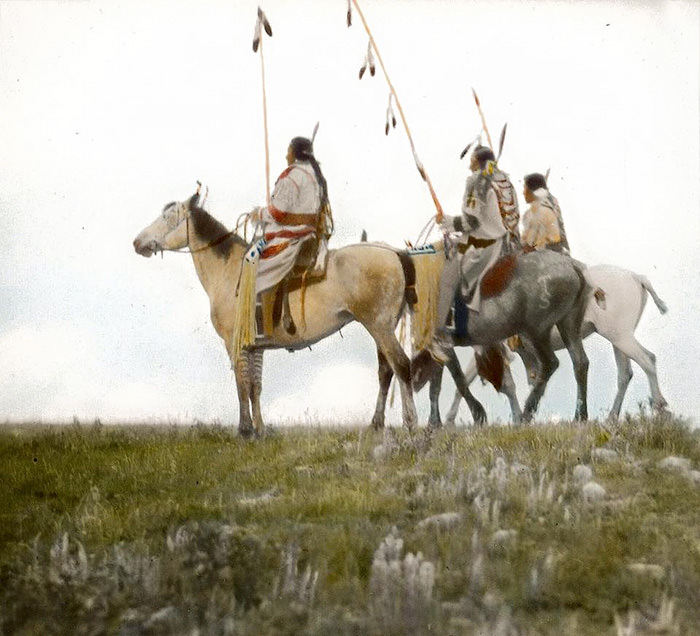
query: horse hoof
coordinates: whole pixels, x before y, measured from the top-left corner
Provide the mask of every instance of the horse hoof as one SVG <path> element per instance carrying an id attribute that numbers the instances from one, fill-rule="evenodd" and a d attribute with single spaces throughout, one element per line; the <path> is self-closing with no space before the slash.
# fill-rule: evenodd
<path id="1" fill-rule="evenodd" d="M 257 433 L 253 427 L 246 427 L 240 428 L 239 426 L 239 436 L 244 439 L 251 439 L 254 437 L 258 437 Z"/>
<path id="2" fill-rule="evenodd" d="M 426 426 L 427 430 L 432 431 L 440 430 L 443 426 L 442 422 L 439 420 L 429 420 Z"/>
<path id="3" fill-rule="evenodd" d="M 653 404 L 653 410 L 660 414 L 669 412 L 668 405 L 668 403 L 664 400 Z"/>

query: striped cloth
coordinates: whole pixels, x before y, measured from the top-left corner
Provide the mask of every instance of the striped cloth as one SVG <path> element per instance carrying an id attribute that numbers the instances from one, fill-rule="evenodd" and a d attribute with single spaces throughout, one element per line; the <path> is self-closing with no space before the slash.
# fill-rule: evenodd
<path id="1" fill-rule="evenodd" d="M 321 201 L 321 190 L 311 165 L 307 162 L 297 161 L 284 170 L 276 182 L 270 201 L 270 205 L 260 210 L 265 243 L 257 269 L 256 292 L 259 293 L 279 283 L 293 267 L 298 253 L 303 243 L 310 240 L 315 241 Z"/>

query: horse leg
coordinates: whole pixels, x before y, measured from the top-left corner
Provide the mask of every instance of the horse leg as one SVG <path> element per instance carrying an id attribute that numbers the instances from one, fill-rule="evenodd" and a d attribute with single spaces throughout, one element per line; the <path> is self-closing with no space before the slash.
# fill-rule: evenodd
<path id="1" fill-rule="evenodd" d="M 249 357 L 246 352 L 242 352 L 232 364 L 234 372 L 239 402 L 239 434 L 244 437 L 249 437 L 253 434 L 254 430 L 250 412 L 251 383 L 250 378 Z"/>
<path id="2" fill-rule="evenodd" d="M 588 358 L 583 347 L 580 329 L 580 324 L 577 320 L 573 312 L 557 324 L 560 335 L 571 358 L 573 365 L 574 374 L 577 386 L 577 398 L 574 419 L 578 421 L 584 421 L 588 419 L 587 404 L 587 378 L 589 363 Z"/>
<path id="3" fill-rule="evenodd" d="M 618 374 L 617 375 L 617 393 L 612 407 L 607 418 L 613 420 L 618 419 L 626 391 L 633 374 L 630 358 L 613 344 L 613 349 L 615 357 Z"/>
<path id="4" fill-rule="evenodd" d="M 500 391 L 507 397 L 511 409 L 512 419 L 514 424 L 518 424 L 522 416 L 522 412 L 518 401 L 515 383 L 508 363 L 504 365 L 502 385 Z M 446 417 L 445 426 L 455 426 L 456 417 L 462 398 L 462 394 L 459 389 L 456 389 L 453 401 Z M 475 356 L 472 354 L 463 372 L 467 385 L 470 385 L 478 375 Z"/>
<path id="5" fill-rule="evenodd" d="M 379 351 L 383 354 L 391 369 L 396 376 L 400 386 L 402 405 L 402 419 L 404 426 L 412 430 L 417 424 L 417 416 L 411 383 L 411 364 L 396 337 L 392 326 L 381 330 L 364 325 L 373 337 Z"/>
<path id="6" fill-rule="evenodd" d="M 548 330 L 544 335 L 530 336 L 539 363 L 537 373 L 524 407 L 522 420 L 525 422 L 530 422 L 535 412 L 544 393 L 548 380 L 559 366 L 559 362 L 551 345 L 550 338 L 550 333 Z"/>
<path id="7" fill-rule="evenodd" d="M 439 409 L 439 397 L 441 390 L 441 386 L 443 374 L 443 367 L 439 366 L 434 372 L 430 380 L 429 390 L 430 406 L 430 414 L 427 427 L 434 430 L 442 427 Z"/>
<path id="8" fill-rule="evenodd" d="M 455 426 L 456 417 L 462 398 L 462 394 L 458 387 L 456 388 L 453 400 L 445 421 L 446 426 Z M 472 352 L 463 373 L 467 385 L 470 385 L 478 375 L 475 357 Z"/>
<path id="9" fill-rule="evenodd" d="M 520 423 L 522 416 L 522 412 L 518 401 L 515 383 L 510 369 L 510 365 L 506 364 L 504 368 L 503 380 L 502 382 L 501 391 L 508 399 L 511 410 L 512 418 L 514 424 Z"/>
<path id="10" fill-rule="evenodd" d="M 390 386 L 393 375 L 393 371 L 386 357 L 378 347 L 377 349 L 378 367 L 379 392 L 377 399 L 375 411 L 371 421 L 371 428 L 375 430 L 380 430 L 384 428 L 385 424 L 385 412 L 387 399 Z"/>
<path id="11" fill-rule="evenodd" d="M 454 348 L 449 350 L 449 357 L 446 365 L 451 374 L 458 389 L 466 401 L 472 415 L 475 425 L 482 427 L 487 421 L 486 413 L 482 405 L 473 395 L 469 389 L 469 383 L 463 373 Z"/>
<path id="12" fill-rule="evenodd" d="M 261 410 L 260 400 L 262 389 L 263 349 L 253 349 L 248 352 L 249 360 L 249 369 L 253 369 L 250 375 L 250 400 L 252 408 L 252 418 L 254 423 L 256 434 L 261 437 L 264 433 L 264 427 Z"/>
<path id="13" fill-rule="evenodd" d="M 654 408 L 660 410 L 667 407 L 667 402 L 662 394 L 658 383 L 656 367 L 656 356 L 651 352 L 644 348 L 632 335 L 615 343 L 615 346 L 624 354 L 633 360 L 643 369 L 647 376 L 651 390 L 652 404 Z"/>
<path id="14" fill-rule="evenodd" d="M 455 389 L 453 400 L 446 416 L 445 426 L 451 427 L 456 426 L 456 419 L 462 399 L 462 395 L 459 389 Z"/>

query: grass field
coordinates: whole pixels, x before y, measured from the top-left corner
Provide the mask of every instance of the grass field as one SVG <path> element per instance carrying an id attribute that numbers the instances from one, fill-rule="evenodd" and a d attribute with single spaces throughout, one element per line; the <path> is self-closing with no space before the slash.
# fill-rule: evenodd
<path id="1" fill-rule="evenodd" d="M 376 434 L 360 428 L 281 428 L 254 442 L 238 439 L 234 429 L 215 425 L 143 427 L 89 425 L 0 427 L 0 634 L 143 635 L 462 635 L 466 636 L 700 634 L 700 471 L 700 434 L 678 418 L 641 413 L 609 429 L 595 423 L 443 430 L 433 434 L 392 429 Z"/>

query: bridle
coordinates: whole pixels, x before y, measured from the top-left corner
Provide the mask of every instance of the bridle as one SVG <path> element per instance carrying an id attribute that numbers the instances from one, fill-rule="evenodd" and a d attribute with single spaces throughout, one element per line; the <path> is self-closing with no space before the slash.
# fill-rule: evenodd
<path id="1" fill-rule="evenodd" d="M 181 248 L 174 250 L 167 250 L 171 252 L 183 254 L 192 254 L 202 252 L 217 246 L 236 234 L 235 230 L 229 231 L 225 233 L 217 238 L 210 241 L 204 245 L 194 249 L 190 247 L 190 224 L 191 212 L 188 208 L 185 215 L 186 231 L 186 248 Z M 170 225 L 169 221 L 165 216 L 165 210 L 163 214 L 167 224 Z M 180 223 L 176 223 L 173 228 L 174 229 Z M 182 203 L 178 203 L 177 205 L 182 205 Z"/>
<path id="2" fill-rule="evenodd" d="M 219 245 L 235 234 L 235 231 L 229 231 L 217 238 L 208 242 L 203 246 L 193 249 L 190 246 L 190 231 L 189 227 L 191 214 L 188 214 L 185 220 L 186 222 L 187 245 L 187 249 L 176 250 L 179 253 L 187 253 L 192 254 L 208 250 Z"/>

